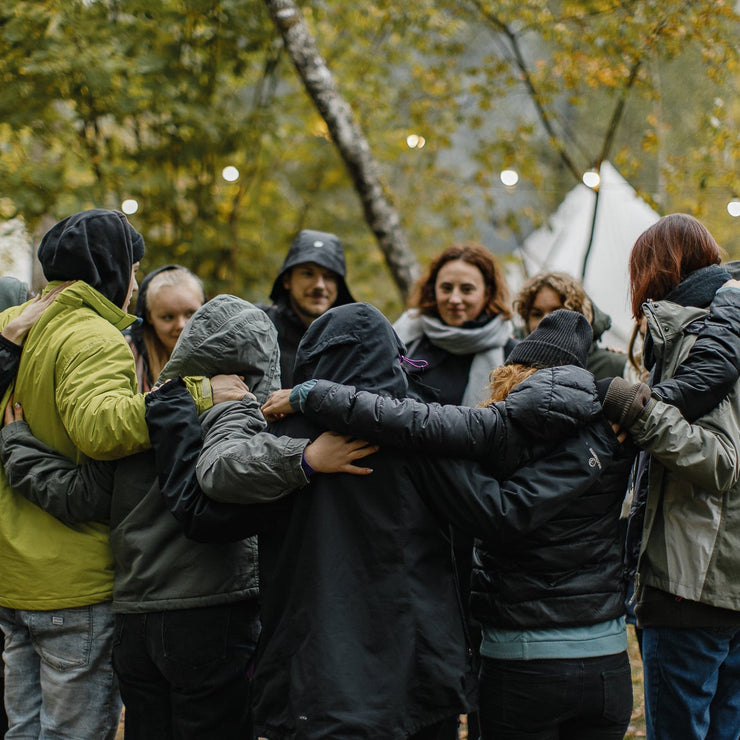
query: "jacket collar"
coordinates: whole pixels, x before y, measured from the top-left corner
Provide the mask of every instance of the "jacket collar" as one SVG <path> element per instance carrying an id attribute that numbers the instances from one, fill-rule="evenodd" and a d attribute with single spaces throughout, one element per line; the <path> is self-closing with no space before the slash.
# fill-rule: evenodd
<path id="1" fill-rule="evenodd" d="M 653 351 L 655 358 L 665 366 L 674 348 L 680 341 L 685 331 L 692 323 L 703 320 L 708 315 L 708 309 L 689 306 L 682 306 L 670 301 L 662 300 L 660 301 L 648 301 L 643 304 L 643 310 L 646 317 L 653 344 Z M 665 370 L 671 370 L 667 366 Z"/>
<path id="2" fill-rule="evenodd" d="M 61 307 L 73 308 L 88 307 L 118 329 L 122 331 L 136 321 L 137 317 L 127 313 L 115 305 L 98 291 L 79 279 L 63 291 L 54 302 Z M 61 281 L 51 281 L 44 290 L 45 292 L 60 284 Z"/>

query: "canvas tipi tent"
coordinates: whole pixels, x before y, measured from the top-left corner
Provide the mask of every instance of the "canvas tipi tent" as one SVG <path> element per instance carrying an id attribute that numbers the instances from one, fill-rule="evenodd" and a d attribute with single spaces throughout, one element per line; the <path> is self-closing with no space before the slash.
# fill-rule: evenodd
<path id="1" fill-rule="evenodd" d="M 660 217 L 636 192 L 608 161 L 601 164 L 599 192 L 595 223 L 593 219 L 596 192 L 582 183 L 571 190 L 546 225 L 529 235 L 520 250 L 524 274 L 528 277 L 543 271 L 565 272 L 581 280 L 586 291 L 596 304 L 612 317 L 612 328 L 605 336 L 606 343 L 621 348 L 626 348 L 632 330 L 633 322 L 629 306 L 628 257 L 637 237 Z"/>

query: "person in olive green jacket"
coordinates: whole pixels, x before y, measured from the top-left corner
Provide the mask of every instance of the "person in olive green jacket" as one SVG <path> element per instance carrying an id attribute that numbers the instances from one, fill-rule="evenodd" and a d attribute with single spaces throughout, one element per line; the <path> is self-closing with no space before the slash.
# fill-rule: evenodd
<path id="1" fill-rule="evenodd" d="M 0 473 L 0 625 L 5 635 L 5 697 L 11 734 L 20 737 L 114 738 L 122 706 L 111 664 L 113 621 L 111 606 L 113 567 L 107 526 L 95 522 L 68 527 L 15 493 Z M 76 281 L 61 291 L 27 334 L 13 391 L 15 400 L 22 403 L 31 429 L 42 441 L 79 464 L 88 458 L 113 459 L 149 448 L 144 398 L 137 390 L 133 356 L 121 333 L 136 318 L 126 313 L 136 283 L 135 272 L 144 253 L 144 240 L 120 212 L 95 209 L 72 215 L 53 226 L 43 237 L 37 253 L 51 291 L 67 279 Z M 189 388 L 201 411 L 213 405 L 212 388 L 207 378 L 189 380 Z M 21 306 L 0 313 L 0 331 L 23 310 Z M 233 377 L 226 382 L 238 399 L 240 381 Z M 8 402 L 10 388 L 1 402 Z"/>
<path id="2" fill-rule="evenodd" d="M 31 295 L 27 284 L 13 277 L 3 275 L 0 279 L 0 311 L 23 303 L 27 306 L 19 315 L 5 326 L 0 334 L 0 351 L 8 352 L 11 358 L 19 358 L 23 342 L 27 333 L 43 311 L 53 300 L 56 294 L 65 284 L 60 285 L 57 291 L 49 291 L 44 297 L 38 296 L 30 302 Z M 9 727 L 4 705 L 4 665 L 0 662 L 0 738 L 4 738 Z M 8 363 L 0 363 L 0 386 L 4 389 L 15 375 L 15 361 Z M 4 635 L 0 630 L 0 651 L 4 649 Z"/>

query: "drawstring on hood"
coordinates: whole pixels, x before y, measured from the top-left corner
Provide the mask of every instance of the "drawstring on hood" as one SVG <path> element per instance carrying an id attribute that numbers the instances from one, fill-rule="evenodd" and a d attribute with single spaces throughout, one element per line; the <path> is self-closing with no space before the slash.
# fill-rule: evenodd
<path id="1" fill-rule="evenodd" d="M 43 237 L 38 250 L 38 256 L 45 278 L 49 281 L 82 280 L 100 293 L 118 307 L 122 307 L 128 293 L 133 265 L 141 260 L 144 254 L 144 239 L 130 224 L 122 212 L 100 209 L 90 209 L 73 215 L 57 223 Z"/>
<path id="2" fill-rule="evenodd" d="M 429 362 L 425 360 L 421 359 L 414 359 L 406 357 L 399 353 L 399 360 L 402 365 L 406 365 L 414 370 L 420 370 L 425 369 L 429 366 Z"/>

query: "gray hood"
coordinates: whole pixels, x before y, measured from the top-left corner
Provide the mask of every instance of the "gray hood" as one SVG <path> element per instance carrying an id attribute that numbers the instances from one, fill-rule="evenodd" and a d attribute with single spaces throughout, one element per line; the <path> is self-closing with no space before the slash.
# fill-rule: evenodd
<path id="1" fill-rule="evenodd" d="M 249 302 L 232 295 L 219 295 L 202 306 L 192 317 L 185 327 L 177 342 L 170 359 L 163 369 L 157 383 L 184 376 L 211 376 L 219 374 L 239 374 L 262 405 L 272 392 L 280 388 L 279 353 L 276 330 L 266 313 Z"/>
<path id="2" fill-rule="evenodd" d="M 10 307 L 20 305 L 29 299 L 27 284 L 13 277 L 0 277 L 0 312 Z"/>

